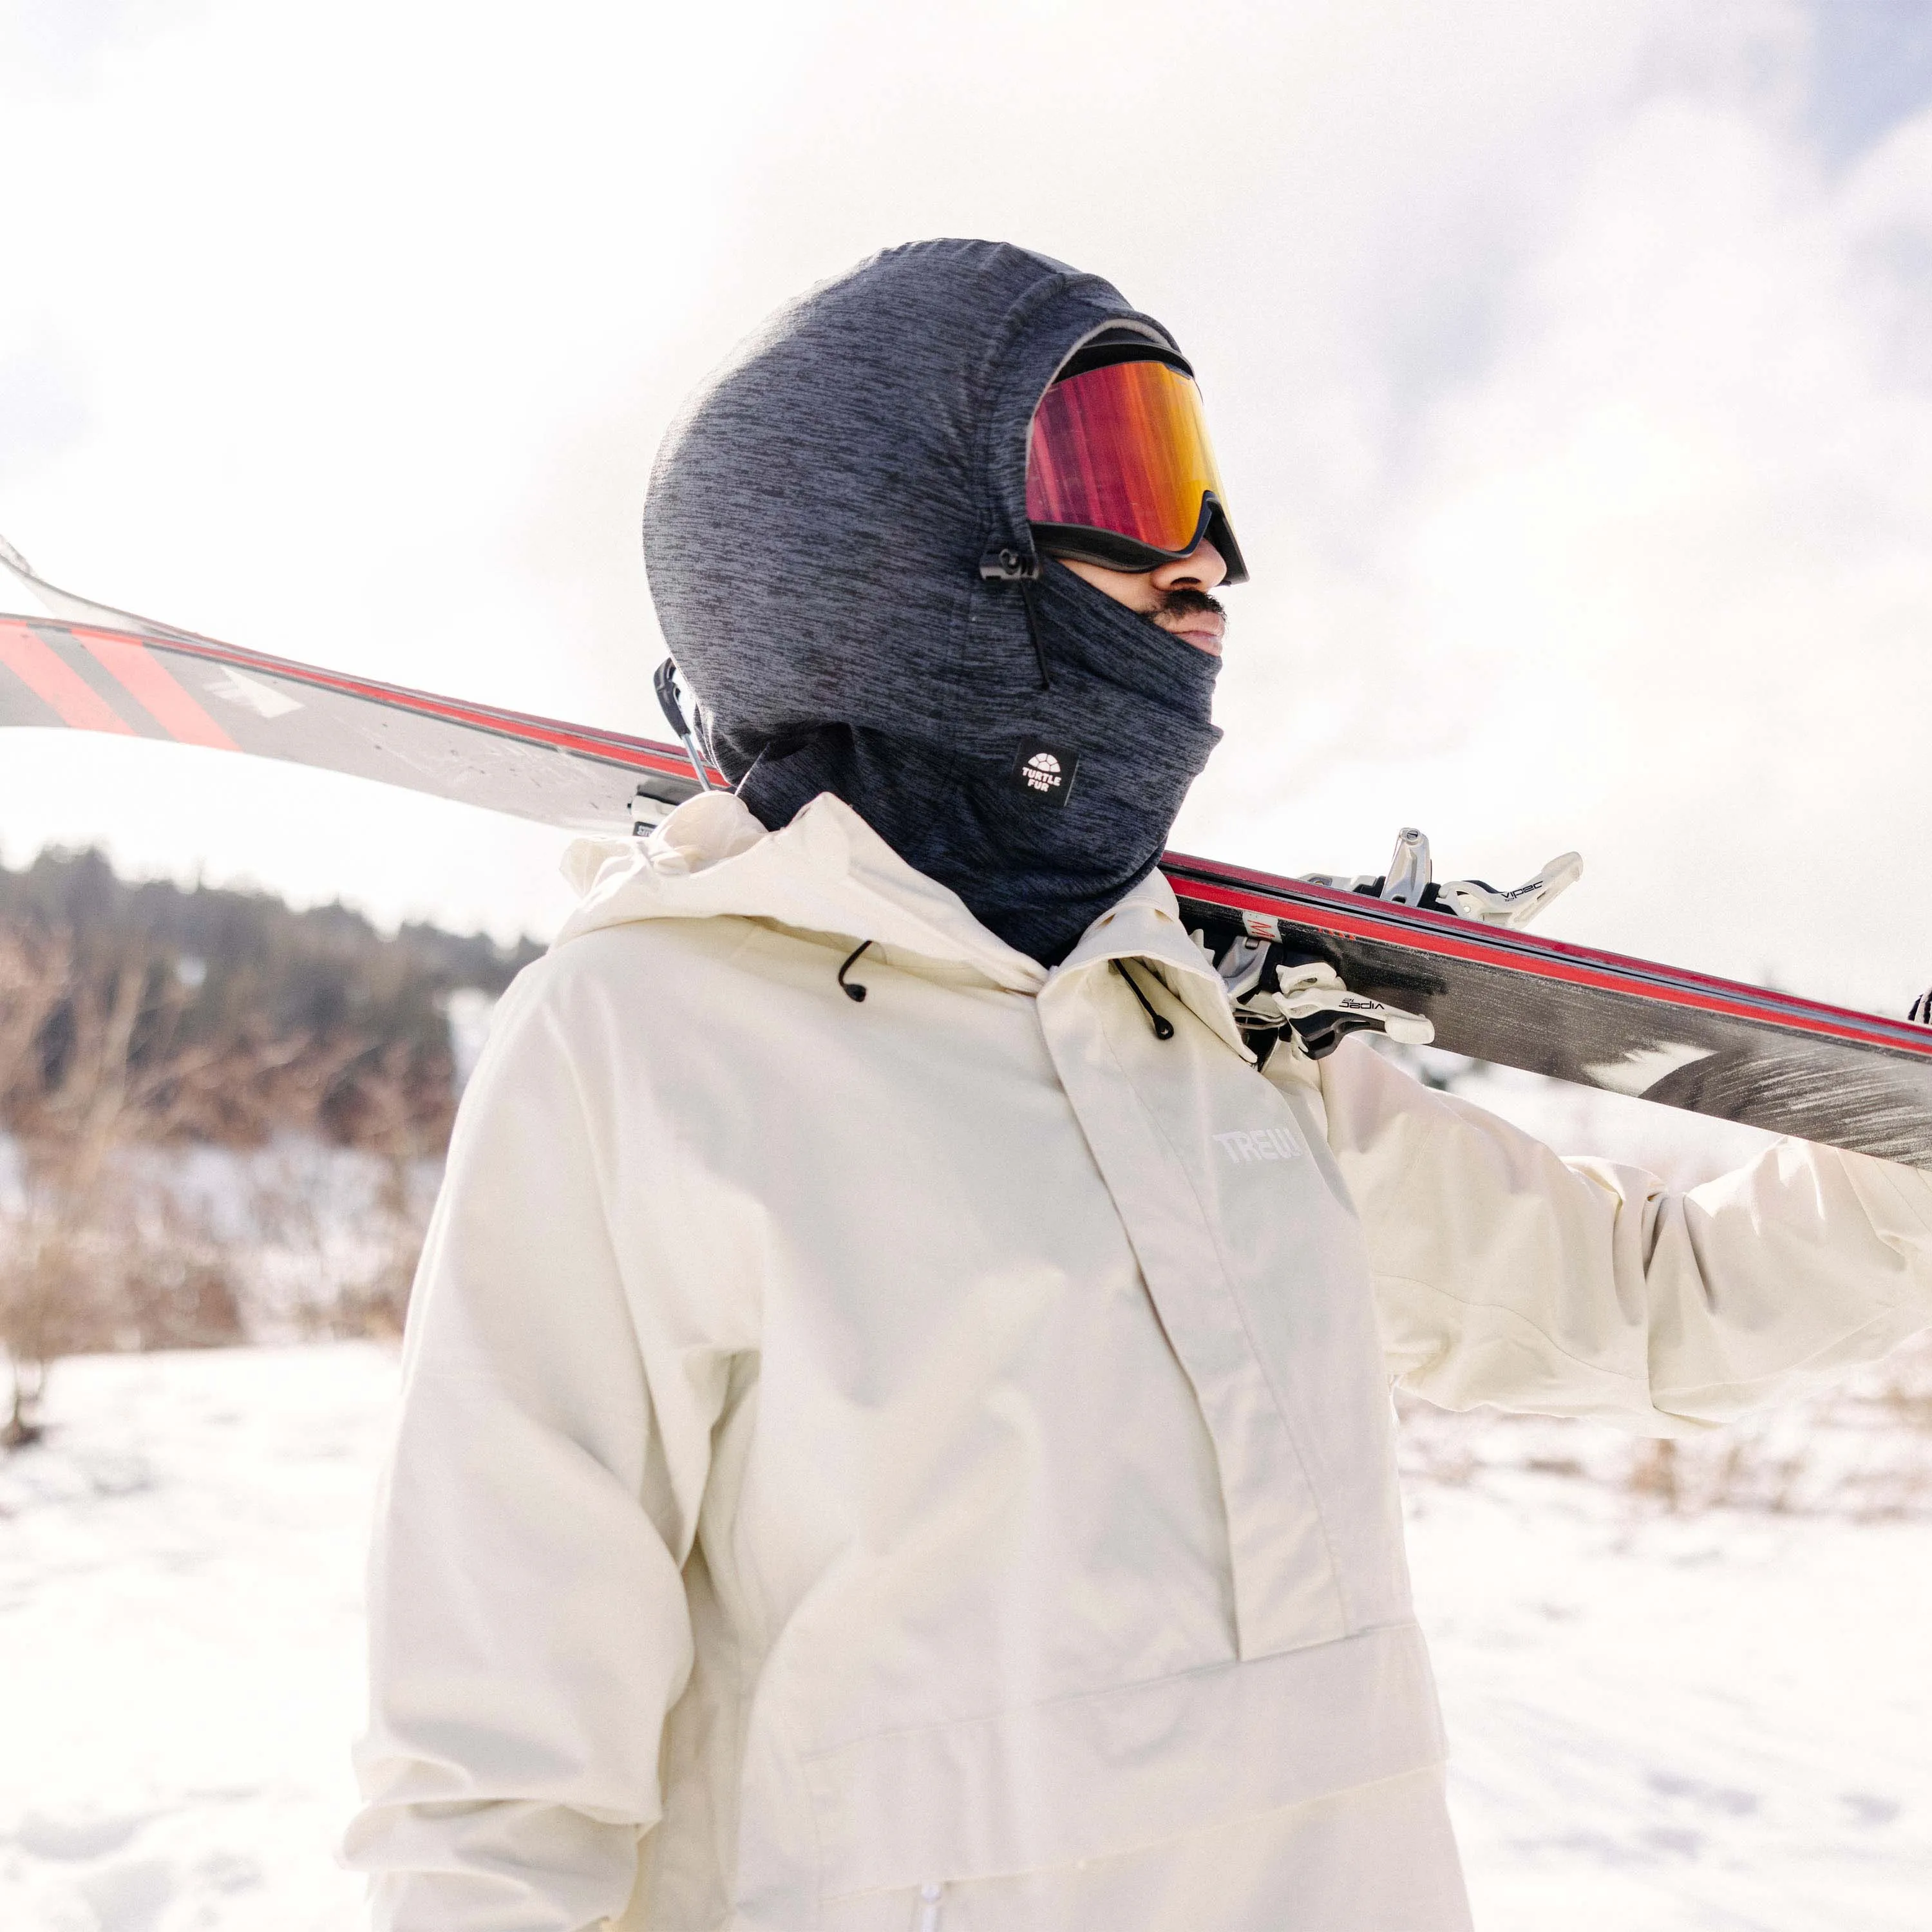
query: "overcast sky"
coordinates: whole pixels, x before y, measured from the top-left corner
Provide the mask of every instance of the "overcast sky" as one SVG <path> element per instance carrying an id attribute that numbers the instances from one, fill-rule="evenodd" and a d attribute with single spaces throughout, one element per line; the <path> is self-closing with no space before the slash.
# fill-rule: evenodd
<path id="1" fill-rule="evenodd" d="M 0 168 L 9 184 L 0 298 L 0 530 L 57 583 L 252 647 L 533 710 L 659 734 L 648 677 L 658 657 L 636 528 L 651 452 L 682 393 L 776 302 L 883 244 L 944 232 L 1010 238 L 1103 273 L 1173 328 L 1199 367 L 1253 583 L 1233 592 L 1222 749 L 1190 802 L 1176 843 L 1282 871 L 1379 869 L 1399 825 L 1430 831 L 1443 870 L 1511 884 L 1556 850 L 1580 847 L 1588 868 L 1549 931 L 1897 1010 L 1932 973 L 1925 871 L 1932 765 L 1932 10 L 1918 0 L 1341 0 L 1270 4 L 988 4 L 440 5 L 356 0 L 306 9 L 209 0 L 0 0 Z M 304 900 L 341 896 L 378 914 L 547 932 L 566 909 L 553 835 L 503 818 L 208 752 L 12 731 L 0 739 L 0 851 L 102 839 L 128 868 L 257 880 Z"/>

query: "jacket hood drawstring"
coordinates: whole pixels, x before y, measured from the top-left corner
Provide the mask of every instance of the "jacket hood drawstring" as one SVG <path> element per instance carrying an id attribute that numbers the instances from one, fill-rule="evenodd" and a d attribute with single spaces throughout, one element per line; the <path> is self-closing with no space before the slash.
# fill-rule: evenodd
<path id="1" fill-rule="evenodd" d="M 1164 1042 L 1172 1040 L 1175 1030 L 1173 1023 L 1154 1007 L 1148 995 L 1124 962 L 1117 958 L 1110 962 L 1112 970 L 1121 977 L 1146 1015 L 1156 1040 Z M 848 976 L 856 963 L 874 944 L 868 939 L 860 943 L 844 959 L 835 976 L 840 989 L 854 1003 L 864 1003 L 869 990 L 866 986 L 849 980 Z"/>
<path id="2" fill-rule="evenodd" d="M 1146 1015 L 1156 1040 L 1165 1042 L 1173 1039 L 1174 1030 L 1172 1022 L 1159 1012 L 1123 960 L 1117 958 L 1110 962 L 1113 969 L 1124 981 Z"/>
<path id="3" fill-rule="evenodd" d="M 868 995 L 869 988 L 865 985 L 848 980 L 847 975 L 860 958 L 874 943 L 866 939 L 861 942 L 844 961 L 836 976 L 839 988 L 854 1003 L 863 1003 Z"/>

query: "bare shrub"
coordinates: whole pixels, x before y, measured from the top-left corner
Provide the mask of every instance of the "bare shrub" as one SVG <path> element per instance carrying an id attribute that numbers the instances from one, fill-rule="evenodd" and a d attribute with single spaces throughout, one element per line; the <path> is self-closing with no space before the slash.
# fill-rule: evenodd
<path id="1" fill-rule="evenodd" d="M 410 926 L 387 936 L 340 905 L 296 911 L 263 895 L 118 880 L 100 854 L 46 854 L 21 872 L 0 868 L 0 1445 L 29 1440 L 49 1362 L 84 1349 L 215 1345 L 262 1331 L 296 1335 L 392 1334 L 400 1330 L 458 1087 L 452 1029 L 473 1048 L 487 1005 L 538 950 Z"/>
<path id="2" fill-rule="evenodd" d="M 1634 1492 L 1653 1497 L 1666 1511 L 1676 1511 L 1682 1499 L 1678 1461 L 1678 1443 L 1673 1438 L 1645 1439 L 1637 1444 L 1630 1460 L 1627 1484 Z"/>
<path id="3" fill-rule="evenodd" d="M 38 1436 L 35 1415 L 50 1360 L 72 1349 L 77 1334 L 85 1331 L 93 1278 L 80 1253 L 76 1232 L 53 1209 L 49 1162 L 22 1147 L 18 1196 L 0 1233 L 0 1344 L 4 1344 L 9 1370 L 5 1421 L 0 1424 L 0 1444 L 17 1448 Z M 44 1064 L 43 1041 L 71 985 L 71 943 L 62 935 L 0 933 L 0 1102 L 22 1090 Z"/>
<path id="4" fill-rule="evenodd" d="M 400 1336 L 427 1227 L 429 1204 L 418 1183 L 424 1160 L 447 1137 L 440 1122 L 427 1118 L 414 1069 L 404 1048 L 394 1045 L 362 1059 L 351 1071 L 346 1105 L 357 1121 L 356 1144 L 368 1150 L 379 1164 L 373 1218 L 367 1230 L 370 1246 L 370 1266 L 360 1279 L 344 1285 L 338 1300 L 336 1333 L 366 1336 Z"/>
<path id="5" fill-rule="evenodd" d="M 151 1178 L 133 1202 L 122 1252 L 118 1311 L 122 1324 L 116 1344 L 138 1350 L 230 1346 L 245 1339 L 246 1328 L 232 1248 L 210 1225 L 208 1214 L 184 1202 L 160 1180 Z"/>
<path id="6" fill-rule="evenodd" d="M 245 1196 L 251 1239 L 249 1299 L 254 1323 L 260 1332 L 296 1339 L 392 1338 L 400 1334 L 440 1169 L 434 1158 L 329 1148 L 313 1139 L 290 1139 L 253 1162 Z"/>
<path id="7" fill-rule="evenodd" d="M 239 1298 L 223 1244 L 153 1177 L 139 1174 L 128 1158 L 137 1145 L 203 1138 L 213 1126 L 257 1132 L 274 1118 L 316 1123 L 368 1042 L 272 1039 L 247 1015 L 232 1030 L 184 1042 L 181 1032 L 194 990 L 172 956 L 133 942 L 84 959 L 70 932 L 29 928 L 0 933 L 0 1118 L 12 1132 L 20 1184 L 0 1237 L 0 1336 L 11 1371 L 4 1441 L 14 1447 L 32 1439 L 48 1364 L 64 1355 L 104 1348 L 201 1345 L 238 1340 L 244 1329 Z"/>
<path id="8" fill-rule="evenodd" d="M 1831 1514 L 1856 1520 L 1932 1518 L 1932 1333 L 1828 1388 L 1771 1406 L 1728 1426 L 1670 1438 L 1634 1438 L 1609 1426 L 1508 1415 L 1492 1409 L 1453 1414 L 1405 1394 L 1399 1396 L 1400 1466 L 1407 1480 L 1465 1484 L 1492 1469 L 1583 1477 L 1624 1492 L 1641 1508 L 1688 1516 L 1720 1507 L 1774 1514 Z"/>
<path id="9" fill-rule="evenodd" d="M 103 1244 L 92 1231 L 68 1227 L 41 1202 L 10 1227 L 3 1275 L 0 1275 L 0 1340 L 4 1340 L 10 1373 L 5 1420 L 0 1424 L 0 1445 L 16 1448 L 38 1438 L 37 1412 L 52 1361 L 99 1346 L 113 1324 L 112 1296 L 106 1283 Z"/>
<path id="10" fill-rule="evenodd" d="M 11 1370 L 8 1413 L 0 1428 L 0 1446 L 20 1447 L 38 1436 L 35 1414 L 51 1364 L 64 1356 L 103 1351 L 226 1346 L 244 1339 L 244 1323 L 231 1251 L 199 1214 L 173 1196 L 164 1174 L 132 1168 L 118 1148 L 85 1173 L 85 1192 L 76 1186 L 74 1169 L 50 1159 L 28 1162 L 22 1193 L 0 1228 L 0 1334 Z"/>

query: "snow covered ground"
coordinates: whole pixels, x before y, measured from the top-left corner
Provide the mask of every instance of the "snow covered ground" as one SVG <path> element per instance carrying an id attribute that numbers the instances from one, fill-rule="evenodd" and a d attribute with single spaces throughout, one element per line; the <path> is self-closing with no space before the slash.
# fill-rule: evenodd
<path id="1" fill-rule="evenodd" d="M 1932 1925 L 1932 1522 L 1858 1524 L 1715 1511 L 1685 1520 L 1658 1516 L 1629 1497 L 1572 1478 L 1492 1472 L 1480 1488 L 1412 1492 L 1412 1557 L 1420 1612 L 1432 1640 L 1454 1754 L 1452 1794 L 1479 1925 L 1486 1932 L 1908 1932 Z"/>
<path id="2" fill-rule="evenodd" d="M 358 1924 L 359 1885 L 334 1866 L 332 1850 L 352 1798 L 344 1750 L 362 1705 L 358 1628 L 362 1547 L 395 1374 L 388 1353 L 371 1344 L 93 1358 L 61 1364 L 50 1382 L 46 1442 L 0 1463 L 0 1928 L 20 1932 L 333 1932 Z"/>
<path id="3" fill-rule="evenodd" d="M 1484 1932 L 1924 1932 L 1932 1916 L 1932 1520 L 1874 1522 L 1719 1511 L 1674 1518 L 1625 1491 L 1483 1460 L 1474 1481 L 1418 1483 L 1412 1497 L 1415 1585 L 1435 1650 L 1456 1755 L 1454 1798 Z M 359 1924 L 357 1886 L 333 1864 L 333 1845 L 352 1798 L 344 1755 L 359 1709 L 361 1550 L 394 1382 L 392 1357 L 371 1344 L 94 1358 L 62 1365 L 50 1384 L 48 1440 L 0 1468 L 0 1927 L 20 1932 L 345 1932 Z"/>

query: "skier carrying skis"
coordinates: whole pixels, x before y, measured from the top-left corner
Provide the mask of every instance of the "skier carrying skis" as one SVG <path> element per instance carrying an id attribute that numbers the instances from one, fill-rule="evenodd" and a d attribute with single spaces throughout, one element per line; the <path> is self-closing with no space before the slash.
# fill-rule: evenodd
<path id="1" fill-rule="evenodd" d="M 1477 1108 L 1416 1084 L 1359 1040 L 1317 1063 L 1290 1042 L 1259 1069 L 1155 863 L 1184 792 L 1212 751 L 1220 582 L 1244 574 L 1188 368 L 1172 336 L 1102 280 L 1011 246 L 946 240 L 892 250 L 784 308 L 704 384 L 664 441 L 644 515 L 651 590 L 730 790 L 693 797 L 649 838 L 576 848 L 581 905 L 504 1001 L 460 1114 L 410 1319 L 404 1404 L 373 1573 L 374 1711 L 350 1851 L 394 1932 L 580 1932 L 594 1926 L 835 1932 L 1444 1932 L 1468 1922 L 1444 1798 L 1444 1736 L 1406 1582 L 1391 1445 L 1390 1378 L 1448 1408 L 1484 1403 L 1682 1434 L 1884 1352 L 1932 1322 L 1932 1184 L 1916 1172 L 1788 1142 L 1724 1180 L 1676 1195 L 1641 1172 L 1558 1156 Z"/>

